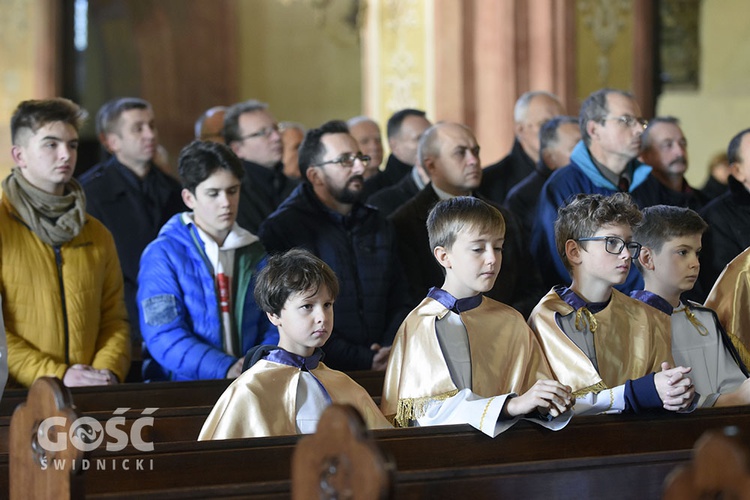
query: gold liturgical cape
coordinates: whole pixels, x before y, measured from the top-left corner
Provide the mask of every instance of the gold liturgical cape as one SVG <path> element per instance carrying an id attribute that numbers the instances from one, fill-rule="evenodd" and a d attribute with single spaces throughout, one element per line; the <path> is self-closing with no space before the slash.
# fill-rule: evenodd
<path id="1" fill-rule="evenodd" d="M 472 392 L 484 398 L 511 393 L 524 394 L 538 379 L 551 379 L 551 373 L 537 341 L 519 313 L 510 307 L 483 296 L 481 305 L 459 315 L 467 331 L 471 362 Z M 458 389 L 452 380 L 437 337 L 435 322 L 449 313 L 449 309 L 436 300 L 427 297 L 406 317 L 394 339 L 385 378 L 381 406 L 383 414 L 397 426 L 407 426 L 409 422 L 422 416 L 430 402 L 444 400 L 458 393 Z"/>
<path id="2" fill-rule="evenodd" d="M 674 364 L 671 352 L 671 328 L 668 316 L 654 308 L 627 296 L 613 289 L 611 300 L 604 309 L 594 315 L 597 325 L 594 340 L 598 372 L 584 352 L 565 334 L 556 321 L 556 315 L 565 316 L 576 311 L 552 289 L 542 299 L 531 313 L 529 324 L 536 334 L 556 380 L 571 387 L 577 397 L 622 385 L 628 380 L 642 377 L 652 372 L 659 372 L 664 361 Z"/>
<path id="3" fill-rule="evenodd" d="M 296 434 L 297 389 L 300 373 L 299 368 L 261 359 L 233 382 L 219 399 L 202 427 L 198 440 L 222 439 L 287 435 Z M 309 372 L 321 382 L 334 404 L 350 404 L 359 411 L 369 429 L 384 428 L 391 427 L 367 392 L 344 373 L 330 369 L 320 362 L 317 367 Z"/>
<path id="4" fill-rule="evenodd" d="M 750 367 L 750 247 L 740 254 L 728 264 L 714 285 L 704 305 L 714 310 L 717 314 L 720 321 L 746 367 Z"/>

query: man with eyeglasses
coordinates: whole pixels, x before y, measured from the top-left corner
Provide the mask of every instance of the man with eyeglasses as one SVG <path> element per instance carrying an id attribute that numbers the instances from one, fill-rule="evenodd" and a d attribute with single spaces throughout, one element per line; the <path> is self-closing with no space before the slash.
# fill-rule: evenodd
<path id="1" fill-rule="evenodd" d="M 360 153 L 356 140 L 349 134 L 346 122 L 332 121 L 307 132 L 299 151 L 299 164 L 303 181 L 260 227 L 259 236 L 269 253 L 282 252 L 295 247 L 305 248 L 326 262 L 335 272 L 342 286 L 334 306 L 335 315 L 332 335 L 324 347 L 327 365 L 338 370 L 385 370 L 391 343 L 401 322 L 410 310 L 407 287 L 397 255 L 394 231 L 391 225 L 377 210 L 362 203 L 361 196 L 364 185 L 363 173 L 370 158 Z"/>
<path id="2" fill-rule="evenodd" d="M 430 181 L 419 193 L 393 213 L 390 218 L 395 225 L 399 246 L 399 253 L 410 287 L 412 306 L 418 306 L 431 287 L 440 287 L 444 280 L 444 271 L 432 255 L 426 225 L 429 213 L 439 201 L 459 196 L 475 196 L 482 179 L 480 148 L 472 131 L 461 123 L 439 123 L 426 130 L 420 139 L 418 149 L 418 160 L 430 176 Z M 527 317 L 544 292 L 527 250 L 519 222 L 508 210 L 493 204 L 502 214 L 506 225 L 502 264 L 493 288 L 486 292 L 487 296 L 514 307 Z"/>
<path id="3" fill-rule="evenodd" d="M 298 182 L 286 176 L 283 172 L 283 145 L 277 122 L 268 110 L 268 104 L 255 100 L 249 100 L 231 106 L 226 112 L 224 120 L 224 136 L 226 143 L 242 161 L 245 172 L 242 182 L 242 188 L 237 221 L 239 225 L 253 233 L 257 233 L 261 223 L 268 217 L 291 192 Z"/>
<path id="4" fill-rule="evenodd" d="M 631 93 L 613 89 L 601 89 L 591 94 L 583 103 L 579 115 L 579 123 L 582 139 L 573 149 L 569 165 L 554 172 L 545 183 L 541 191 L 531 239 L 531 250 L 541 270 L 545 285 L 570 284 L 570 277 L 556 250 L 554 234 L 554 224 L 558 209 L 579 194 L 599 194 L 607 196 L 619 192 L 629 193 L 640 208 L 661 203 L 658 181 L 651 175 L 652 168 L 637 160 L 641 147 L 641 139 L 648 122 L 640 117 L 640 108 Z M 627 280 L 615 288 L 626 293 L 643 287 L 643 280 L 636 268 L 632 265 Z"/>

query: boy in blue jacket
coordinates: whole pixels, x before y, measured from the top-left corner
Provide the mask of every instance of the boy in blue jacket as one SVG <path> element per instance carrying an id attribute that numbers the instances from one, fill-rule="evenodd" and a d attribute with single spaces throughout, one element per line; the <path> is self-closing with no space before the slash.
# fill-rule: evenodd
<path id="1" fill-rule="evenodd" d="M 182 150 L 179 159 L 179 173 L 183 187 L 182 196 L 185 205 L 193 211 L 174 215 L 162 228 L 157 239 L 148 245 L 141 258 L 137 297 L 141 329 L 144 340 L 144 356 L 143 375 L 145 381 L 235 378 L 241 373 L 245 353 L 255 345 L 278 343 L 278 331 L 256 305 L 252 292 L 257 272 L 265 263 L 266 253 L 258 238 L 235 223 L 243 171 L 240 161 L 226 146 L 215 143 L 195 141 Z"/>

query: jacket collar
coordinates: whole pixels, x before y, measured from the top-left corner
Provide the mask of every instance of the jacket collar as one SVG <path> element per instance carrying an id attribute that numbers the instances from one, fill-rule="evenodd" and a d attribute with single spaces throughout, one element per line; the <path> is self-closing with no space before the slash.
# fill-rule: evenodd
<path id="1" fill-rule="evenodd" d="M 581 139 L 575 147 L 571 155 L 571 163 L 577 165 L 596 187 L 618 191 L 618 187 L 604 177 L 592 160 L 590 152 Z M 653 168 L 634 159 L 627 166 L 628 169 L 632 169 L 632 178 L 628 192 L 632 192 L 647 180 Z"/>

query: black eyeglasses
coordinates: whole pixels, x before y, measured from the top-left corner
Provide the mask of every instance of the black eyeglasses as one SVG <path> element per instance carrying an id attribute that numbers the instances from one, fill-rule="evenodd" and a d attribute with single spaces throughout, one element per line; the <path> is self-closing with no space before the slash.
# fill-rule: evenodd
<path id="1" fill-rule="evenodd" d="M 635 117 L 628 115 L 622 115 L 624 116 L 612 117 L 606 117 L 602 119 L 602 121 L 611 120 L 615 120 L 622 126 L 626 128 L 630 128 L 635 127 L 645 129 L 647 128 L 649 122 L 643 118 Z"/>
<path id="2" fill-rule="evenodd" d="M 337 159 L 314 164 L 314 166 L 321 166 L 329 164 L 339 164 L 343 167 L 348 168 L 353 168 L 355 160 L 359 160 L 366 169 L 371 159 L 368 155 L 354 154 L 349 154 L 341 156 Z"/>
<path id="3" fill-rule="evenodd" d="M 274 132 L 279 132 L 279 128 L 277 124 L 269 127 L 265 127 L 256 132 L 239 137 L 239 141 L 245 141 L 243 140 L 259 137 L 269 138 Z"/>
<path id="4" fill-rule="evenodd" d="M 578 242 L 591 241 L 605 241 L 605 251 L 611 254 L 619 255 L 626 246 L 632 260 L 638 258 L 642 246 L 640 243 L 632 241 L 630 242 L 626 242 L 621 238 L 613 236 L 601 236 L 597 237 L 580 238 L 574 241 Z"/>

